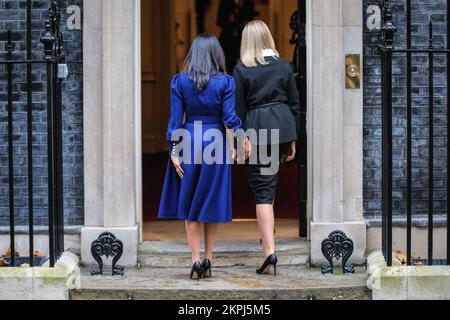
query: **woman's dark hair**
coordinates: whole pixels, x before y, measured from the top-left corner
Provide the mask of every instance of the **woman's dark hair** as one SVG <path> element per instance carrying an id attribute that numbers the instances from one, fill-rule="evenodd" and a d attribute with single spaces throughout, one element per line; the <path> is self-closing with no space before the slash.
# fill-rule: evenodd
<path id="1" fill-rule="evenodd" d="M 187 71 L 189 78 L 194 84 L 198 91 L 202 91 L 207 85 L 211 77 L 219 73 L 226 73 L 225 60 L 225 56 L 222 48 L 218 40 L 215 36 L 208 34 L 201 34 L 195 38 L 186 58 L 185 65 L 185 70 Z"/>

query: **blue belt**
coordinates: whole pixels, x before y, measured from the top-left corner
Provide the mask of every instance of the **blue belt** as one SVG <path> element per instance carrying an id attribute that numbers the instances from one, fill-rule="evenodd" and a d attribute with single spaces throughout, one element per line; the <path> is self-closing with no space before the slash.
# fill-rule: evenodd
<path id="1" fill-rule="evenodd" d="M 222 119 L 218 116 L 187 116 L 186 121 L 186 123 L 194 124 L 192 123 L 196 122 L 202 122 L 202 124 L 220 124 L 222 123 Z"/>

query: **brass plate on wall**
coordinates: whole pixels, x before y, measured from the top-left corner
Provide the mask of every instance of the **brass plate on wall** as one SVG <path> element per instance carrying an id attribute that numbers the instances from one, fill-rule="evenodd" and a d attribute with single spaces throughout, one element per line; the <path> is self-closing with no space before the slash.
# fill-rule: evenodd
<path id="1" fill-rule="evenodd" d="M 360 63 L 361 59 L 359 54 L 347 54 L 346 57 L 345 61 L 346 67 L 346 89 L 360 89 L 361 79 L 361 67 Z"/>

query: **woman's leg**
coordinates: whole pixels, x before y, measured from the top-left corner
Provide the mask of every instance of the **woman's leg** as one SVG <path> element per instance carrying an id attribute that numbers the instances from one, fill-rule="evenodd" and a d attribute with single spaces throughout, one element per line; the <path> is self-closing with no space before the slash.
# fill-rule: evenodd
<path id="1" fill-rule="evenodd" d="M 257 218 L 264 250 L 264 253 L 266 258 L 275 252 L 275 245 L 274 230 L 275 224 L 274 213 L 274 209 L 273 205 L 267 204 L 256 205 Z"/>
<path id="2" fill-rule="evenodd" d="M 205 223 L 204 225 L 205 239 L 205 250 L 206 258 L 210 260 L 211 262 L 213 259 L 213 253 L 217 237 L 218 224 L 216 223 Z"/>
<path id="3" fill-rule="evenodd" d="M 202 228 L 201 223 L 197 222 L 192 222 L 186 221 L 186 230 L 188 241 L 192 254 L 192 262 L 193 264 L 198 261 L 201 261 L 200 251 L 201 241 Z"/>

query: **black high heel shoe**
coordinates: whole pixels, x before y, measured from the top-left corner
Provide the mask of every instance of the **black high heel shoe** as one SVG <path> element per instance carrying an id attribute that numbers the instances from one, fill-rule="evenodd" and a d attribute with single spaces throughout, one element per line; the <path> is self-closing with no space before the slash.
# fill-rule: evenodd
<path id="1" fill-rule="evenodd" d="M 212 276 L 212 265 L 210 260 L 209 259 L 205 259 L 202 264 L 203 274 L 203 278 L 211 278 Z"/>
<path id="2" fill-rule="evenodd" d="M 274 270 L 274 276 L 276 276 L 276 268 L 278 260 L 277 261 L 277 256 L 274 254 L 273 254 L 269 256 L 261 267 L 262 268 L 257 269 L 256 272 L 258 274 L 264 274 L 269 267 L 272 266 L 273 266 Z"/>
<path id="3" fill-rule="evenodd" d="M 200 281 L 203 275 L 203 269 L 201 264 L 200 261 L 196 261 L 198 262 L 195 262 L 192 268 L 190 276 L 190 279 Z"/>

